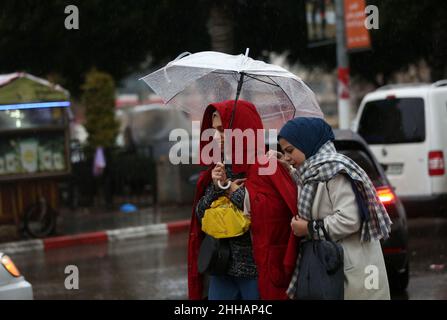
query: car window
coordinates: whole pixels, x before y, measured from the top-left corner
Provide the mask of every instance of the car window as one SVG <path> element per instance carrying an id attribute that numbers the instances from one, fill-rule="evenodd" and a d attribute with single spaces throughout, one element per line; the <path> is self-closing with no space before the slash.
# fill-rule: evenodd
<path id="1" fill-rule="evenodd" d="M 387 144 L 408 143 L 423 142 L 425 139 L 425 123 L 424 102 L 422 98 L 404 98 L 400 99 L 388 99 L 371 101 L 366 103 L 360 120 L 358 133 L 370 144 Z"/>
<path id="2" fill-rule="evenodd" d="M 361 150 L 338 150 L 338 152 L 350 158 L 362 168 L 367 174 L 373 183 L 376 188 L 385 184 L 385 183 L 376 167 L 367 153 Z"/>

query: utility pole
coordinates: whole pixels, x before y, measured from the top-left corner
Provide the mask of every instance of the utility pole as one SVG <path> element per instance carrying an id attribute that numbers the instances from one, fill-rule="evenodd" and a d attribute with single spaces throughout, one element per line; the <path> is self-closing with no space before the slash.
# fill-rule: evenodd
<path id="1" fill-rule="evenodd" d="M 335 0 L 336 12 L 336 36 L 337 58 L 338 71 L 337 92 L 337 97 L 339 121 L 339 129 L 350 129 L 351 114 L 351 110 L 349 88 L 349 58 L 346 47 L 345 17 L 344 16 L 344 0 Z"/>

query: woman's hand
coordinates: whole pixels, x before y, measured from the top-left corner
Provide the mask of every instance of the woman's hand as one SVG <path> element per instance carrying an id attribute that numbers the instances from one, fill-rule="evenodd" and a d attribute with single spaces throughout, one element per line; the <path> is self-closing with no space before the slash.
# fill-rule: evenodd
<path id="1" fill-rule="evenodd" d="M 295 216 L 296 217 L 292 218 L 291 225 L 291 227 L 295 236 L 299 237 L 303 237 L 308 235 L 308 221 Z"/>
<path id="2" fill-rule="evenodd" d="M 272 150 L 269 150 L 267 154 L 268 159 L 272 158 L 276 158 L 279 163 L 290 173 L 292 169 L 291 165 L 286 161 L 284 159 L 284 154 L 280 152 Z"/>
<path id="3" fill-rule="evenodd" d="M 219 188 L 218 183 L 219 180 L 221 184 L 221 185 L 225 185 L 227 178 L 224 164 L 220 162 L 218 162 L 212 171 L 211 174 L 212 179 L 215 187 L 218 188 Z"/>
<path id="4" fill-rule="evenodd" d="M 230 188 L 229 188 L 228 192 L 228 196 L 232 196 L 230 195 L 237 190 L 242 187 L 244 187 L 244 184 L 246 180 L 246 178 L 242 179 L 237 179 L 231 182 Z"/>

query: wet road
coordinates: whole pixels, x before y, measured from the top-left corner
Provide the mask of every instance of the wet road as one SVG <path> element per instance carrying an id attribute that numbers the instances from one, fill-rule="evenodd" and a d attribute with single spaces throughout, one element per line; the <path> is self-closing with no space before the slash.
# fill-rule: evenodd
<path id="1" fill-rule="evenodd" d="M 18 254 L 11 256 L 21 271 L 33 285 L 36 299 L 185 299 L 187 294 L 186 265 L 187 232 L 184 233 L 109 244 L 84 246 L 53 250 L 40 253 Z M 447 299 L 447 268 L 436 270 L 431 269 L 430 265 L 447 265 L 447 219 L 413 219 L 409 221 L 411 263 L 410 270 L 410 283 L 406 293 L 393 295 L 393 299 Z M 64 272 L 66 265 L 76 265 L 79 270 L 79 290 L 66 290 L 64 283 L 67 276 Z"/>
<path id="2" fill-rule="evenodd" d="M 124 241 L 114 244 L 103 244 L 57 249 L 46 252 L 38 253 L 14 255 L 13 260 L 29 282 L 33 284 L 35 299 L 182 299 L 186 298 L 186 252 L 187 232 L 172 236 L 159 236 L 138 240 Z M 67 276 L 64 272 L 67 265 L 77 265 L 79 272 L 79 290 L 67 290 L 64 283 Z"/>

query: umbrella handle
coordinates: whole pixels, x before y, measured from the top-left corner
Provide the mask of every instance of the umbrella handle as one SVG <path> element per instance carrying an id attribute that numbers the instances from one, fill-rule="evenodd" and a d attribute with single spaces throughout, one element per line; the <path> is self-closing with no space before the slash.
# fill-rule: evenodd
<path id="1" fill-rule="evenodd" d="M 220 180 L 218 180 L 218 185 L 220 189 L 225 190 L 229 189 L 231 185 L 231 181 L 228 181 L 228 182 L 226 186 L 222 186 Z"/>

